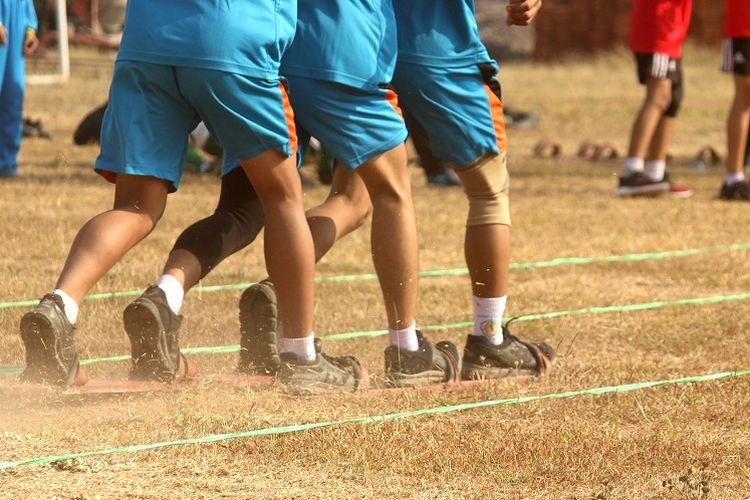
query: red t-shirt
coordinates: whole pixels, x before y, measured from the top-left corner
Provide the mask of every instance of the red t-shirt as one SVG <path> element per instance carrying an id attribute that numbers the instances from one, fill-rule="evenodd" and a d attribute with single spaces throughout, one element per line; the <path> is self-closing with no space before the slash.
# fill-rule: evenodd
<path id="1" fill-rule="evenodd" d="M 750 0 L 726 0 L 725 18 L 724 25 L 724 36 L 728 38 L 750 38 Z"/>
<path id="2" fill-rule="evenodd" d="M 667 53 L 672 59 L 681 57 L 683 43 L 688 31 L 692 10 L 692 0 L 633 0 L 633 6 L 631 11 L 629 45 L 634 52 L 643 53 Z M 750 1 L 750 0 L 738 0 L 737 4 Z"/>

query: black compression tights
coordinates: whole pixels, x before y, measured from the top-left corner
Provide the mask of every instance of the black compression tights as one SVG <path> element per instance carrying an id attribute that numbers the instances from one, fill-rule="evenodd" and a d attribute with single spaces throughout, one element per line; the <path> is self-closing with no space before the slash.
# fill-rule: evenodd
<path id="1" fill-rule="evenodd" d="M 222 178 L 220 198 L 216 210 L 212 215 L 193 224 L 182 232 L 175 243 L 172 251 L 181 250 L 188 252 L 195 256 L 201 265 L 201 280 L 225 258 L 242 249 L 254 241 L 264 224 L 264 214 L 261 203 L 248 178 L 241 168 L 236 168 Z"/>

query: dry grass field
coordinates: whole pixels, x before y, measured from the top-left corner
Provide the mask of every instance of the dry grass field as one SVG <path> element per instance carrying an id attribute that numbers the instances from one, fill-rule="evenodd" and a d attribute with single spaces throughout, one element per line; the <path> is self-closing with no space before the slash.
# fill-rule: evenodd
<path id="1" fill-rule="evenodd" d="M 709 382 L 664 386 L 628 392 L 526 402 L 380 422 L 344 425 L 299 432 L 15 467 L 0 472 L 0 497 L 102 498 L 106 497 L 423 498 L 746 498 L 750 496 L 750 385 L 746 376 Z M 740 301 L 667 307 L 650 310 L 574 315 L 516 323 L 511 329 L 520 336 L 558 346 L 560 359 L 550 376 L 530 383 L 493 383 L 454 392 L 400 392 L 294 399 L 272 387 L 256 388 L 200 383 L 156 394 L 90 398 L 0 396 L 0 462 L 245 431 L 287 425 L 342 420 L 465 403 L 548 394 L 750 368 L 750 302 Z M 628 53 L 551 65 L 507 64 L 500 73 L 508 105 L 541 113 L 539 129 L 510 131 L 514 262 L 543 261 L 560 257 L 593 257 L 694 248 L 750 242 L 748 205 L 717 201 L 722 172 L 716 167 L 703 174 L 691 168 L 690 157 L 705 143 L 724 151 L 724 120 L 732 96 L 731 80 L 718 72 L 719 52 L 689 47 L 685 60 L 687 94 L 672 146 L 672 176 L 696 189 L 693 199 L 616 199 L 613 194 L 620 162 L 591 163 L 573 157 L 583 139 L 609 140 L 625 150 L 630 124 L 642 96 Z M 110 206 L 113 190 L 90 170 L 98 149 L 71 145 L 72 130 L 84 113 L 107 97 L 106 69 L 55 87 L 28 89 L 27 114 L 42 119 L 54 135 L 53 141 L 30 140 L 23 143 L 21 177 L 0 183 L 0 302 L 32 299 L 51 289 L 76 230 L 89 216 Z M 750 291 L 750 250 L 733 250 L 664 259 L 513 270 L 508 315 L 740 294 Z M 93 292 L 141 289 L 154 280 L 179 230 L 213 210 L 219 190 L 215 177 L 187 176 L 156 231 L 106 276 Z M 465 207 L 461 190 L 428 188 L 416 167 L 412 172 L 419 220 L 422 270 L 463 267 L 462 238 Z M 373 281 L 321 283 L 317 290 L 316 332 L 322 335 L 384 328 L 380 291 Z M 185 301 L 184 347 L 232 345 L 238 342 L 237 302 L 241 291 L 193 291 Z M 83 305 L 76 336 L 84 358 L 126 354 L 129 348 L 119 317 L 129 298 L 90 301 Z M 420 283 L 419 324 L 442 325 L 470 320 L 470 293 L 466 276 L 423 278 Z M 365 228 L 341 241 L 319 266 L 320 277 L 373 272 Z M 204 281 L 203 286 L 254 281 L 265 277 L 260 243 L 232 257 Z M 22 364 L 23 352 L 17 325 L 25 307 L 0 308 L 0 365 Z M 384 336 L 325 342 L 329 352 L 357 354 L 373 373 L 381 373 Z M 194 356 L 203 374 L 231 372 L 236 363 L 234 354 Z M 558 139 L 565 149 L 562 160 L 539 160 L 530 156 L 532 145 L 543 136 Z M 94 364 L 88 368 L 96 378 L 123 378 L 128 368 L 123 362 Z M 467 329 L 449 328 L 428 334 L 463 344 Z M 326 188 L 317 186 L 306 193 L 310 206 L 324 199 Z"/>

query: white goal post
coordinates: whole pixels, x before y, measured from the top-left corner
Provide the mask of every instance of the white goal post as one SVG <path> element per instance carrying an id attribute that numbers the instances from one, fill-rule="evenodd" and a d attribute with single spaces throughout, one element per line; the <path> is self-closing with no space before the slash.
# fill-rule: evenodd
<path id="1" fill-rule="evenodd" d="M 31 85 L 40 85 L 57 83 L 67 81 L 70 76 L 69 35 L 68 37 L 68 22 L 66 0 L 56 0 L 55 10 L 58 38 L 58 56 L 59 60 L 58 71 L 54 73 L 40 74 L 27 74 L 26 78 L 26 82 Z"/>

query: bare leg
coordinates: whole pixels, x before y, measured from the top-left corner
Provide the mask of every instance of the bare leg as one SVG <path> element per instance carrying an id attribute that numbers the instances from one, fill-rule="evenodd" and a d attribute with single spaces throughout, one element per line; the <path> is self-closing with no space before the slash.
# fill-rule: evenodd
<path id="1" fill-rule="evenodd" d="M 361 178 L 353 172 L 341 166 L 337 166 L 334 170 L 331 190 L 327 199 L 320 205 L 307 211 L 306 216 L 314 241 L 316 261 L 320 260 L 330 249 L 337 240 L 361 226 L 370 213 L 372 208 L 367 190 Z"/>
<path id="2" fill-rule="evenodd" d="M 744 150 L 746 143 L 750 121 L 750 77 L 746 76 L 734 75 L 735 89 L 735 97 L 731 107 L 727 122 L 728 153 L 727 166 L 727 173 L 732 174 L 740 174 L 743 170 Z"/>
<path id="3" fill-rule="evenodd" d="M 134 246 L 151 232 L 162 215 L 165 207 L 169 182 L 150 177 L 120 174 L 117 177 L 113 209 L 98 215 L 87 222 L 79 231 L 71 247 L 69 254 L 55 288 L 62 289 L 78 303 L 100 278 Z"/>
<path id="4" fill-rule="evenodd" d="M 411 193 L 409 174 L 406 164 L 406 149 L 401 145 L 368 161 L 356 170 L 366 186 L 373 204 L 372 238 L 372 248 L 373 260 L 383 294 L 390 328 L 395 330 L 410 327 L 415 321 L 418 271 L 418 246 L 415 213 Z"/>
<path id="5" fill-rule="evenodd" d="M 667 156 L 667 149 L 674 125 L 675 119 L 674 117 L 662 116 L 658 123 L 650 144 L 646 158 L 647 161 L 665 161 Z"/>
<path id="6" fill-rule="evenodd" d="M 491 225 L 467 226 L 465 238 L 465 256 L 471 279 L 473 295 L 477 297 L 501 297 L 507 295 L 509 276 L 511 227 L 506 225 L 492 224 Z"/>
<path id="7" fill-rule="evenodd" d="M 257 193 L 264 207 L 266 221 L 265 238 L 265 254 L 267 271 L 276 288 L 284 336 L 290 338 L 301 338 L 309 336 L 312 332 L 314 299 L 314 250 L 309 228 L 305 220 L 300 178 L 297 172 L 294 157 L 286 158 L 276 151 L 269 151 L 249 160 L 243 160 L 241 164 Z"/>
<path id="8" fill-rule="evenodd" d="M 669 79 L 663 78 L 656 78 L 650 77 L 646 85 L 647 92 L 645 100 L 633 125 L 629 149 L 628 153 L 628 157 L 635 158 L 645 158 L 653 138 L 665 111 L 668 107 L 671 101 L 671 91 L 672 83 Z"/>

